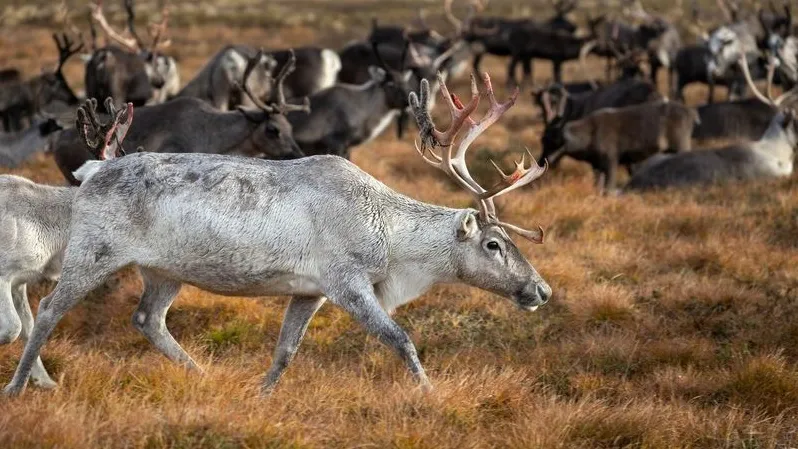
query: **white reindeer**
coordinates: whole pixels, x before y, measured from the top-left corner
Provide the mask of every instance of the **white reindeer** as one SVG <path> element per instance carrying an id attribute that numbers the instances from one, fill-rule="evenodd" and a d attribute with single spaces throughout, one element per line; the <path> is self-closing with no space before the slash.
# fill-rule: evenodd
<path id="1" fill-rule="evenodd" d="M 460 282 L 510 298 L 521 308 L 532 311 L 549 300 L 552 291 L 509 238 L 507 230 L 542 243 L 542 228 L 531 232 L 497 220 L 492 198 L 532 182 L 546 171 L 534 162 L 528 170 L 521 164 L 496 187 L 486 191 L 472 179 L 464 162 L 468 145 L 516 102 L 518 91 L 504 105 L 496 102 L 488 75 L 484 79 L 491 109 L 479 123 L 469 118 L 480 100 L 475 81 L 472 77 L 472 101 L 464 108 L 442 84 L 441 90 L 454 118 L 447 132 L 435 130 L 427 109 L 429 83 L 421 85 L 421 105 L 414 94 L 411 98 L 424 143 L 443 146 L 442 156 L 424 156 L 425 160 L 446 172 L 477 198 L 480 210 L 448 208 L 419 202 L 390 189 L 345 159 L 334 156 L 317 156 L 289 161 L 272 161 L 207 154 L 162 154 L 141 152 L 106 161 L 91 161 L 79 175 L 85 179 L 73 201 L 73 217 L 63 265 L 63 274 L 54 291 L 41 302 L 37 321 L 13 379 L 3 392 L 15 396 L 24 390 L 33 364 L 54 327 L 69 309 L 116 271 L 130 265 L 138 266 L 146 286 L 132 323 L 169 359 L 195 369 L 197 365 L 174 339 L 166 327 L 165 316 L 182 284 L 190 284 L 218 294 L 242 296 L 291 295 L 271 366 L 262 384 L 265 393 L 275 386 L 297 350 L 311 318 L 327 299 L 351 314 L 366 329 L 398 353 L 425 390 L 431 388 L 411 340 L 386 312 L 419 296 L 434 284 Z M 468 131 L 452 156 L 453 138 L 467 122 Z"/>
<path id="2" fill-rule="evenodd" d="M 60 276 L 64 250 L 67 244 L 72 213 L 72 201 L 78 189 L 74 187 L 58 187 L 37 184 L 25 178 L 4 174 L 0 178 L 0 210 L 4 211 L 0 217 L 0 344 L 9 344 L 21 336 L 26 343 L 30 337 L 34 323 L 26 291 L 26 285 L 46 279 L 55 280 Z M 109 125 L 102 125 L 103 131 L 84 129 L 83 132 L 96 132 L 94 147 L 104 153 L 115 153 L 129 126 L 132 112 L 132 104 L 129 111 L 123 110 L 118 112 L 108 109 L 116 119 Z M 36 357 L 31 374 L 34 384 L 43 388 L 54 388 L 57 384 L 50 378 L 40 359 Z M 103 147 L 97 147 L 101 142 L 97 137 L 102 138 Z M 88 103 L 96 108 L 96 102 Z"/>
<path id="3" fill-rule="evenodd" d="M 772 94 L 772 85 L 774 66 L 770 65 L 767 87 L 767 96 L 761 93 L 754 84 L 749 72 L 747 60 L 742 55 L 740 65 L 748 85 L 759 100 L 771 106 L 777 111 L 772 118 L 767 129 L 758 140 L 750 142 L 740 142 L 721 148 L 675 154 L 660 154 L 647 159 L 634 175 L 626 186 L 626 190 L 643 190 L 670 187 L 709 184 L 721 182 L 775 178 L 789 176 L 793 173 L 795 153 L 798 142 L 798 115 L 791 103 L 798 94 L 798 88 L 794 88 L 773 99 Z"/>

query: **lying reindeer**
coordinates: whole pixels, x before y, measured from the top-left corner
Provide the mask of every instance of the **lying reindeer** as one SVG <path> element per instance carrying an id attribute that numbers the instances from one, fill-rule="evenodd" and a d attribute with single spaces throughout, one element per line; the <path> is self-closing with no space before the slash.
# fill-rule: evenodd
<path id="1" fill-rule="evenodd" d="M 33 328 L 34 320 L 27 296 L 27 285 L 47 279 L 56 281 L 61 273 L 61 266 L 69 232 L 69 225 L 72 218 L 72 202 L 78 189 L 74 187 L 59 187 L 37 184 L 25 178 L 11 175 L 0 175 L 0 209 L 4 210 L 0 218 L 0 240 L 4 245 L 4 250 L 0 252 L 0 344 L 9 344 L 21 336 L 24 343 L 29 340 Z M 116 154 L 132 119 L 132 105 L 117 112 L 110 98 L 105 104 L 114 120 L 106 124 L 100 124 L 98 120 L 87 120 L 96 116 L 96 102 L 89 101 L 79 109 L 77 127 L 84 133 L 89 150 L 97 155 Z M 53 388 L 57 385 L 50 377 L 38 356 L 33 363 L 31 375 L 34 384 L 43 388 Z"/>
<path id="2" fill-rule="evenodd" d="M 600 192 L 615 191 L 618 166 L 625 165 L 629 170 L 631 165 L 639 163 L 653 155 L 665 151 L 676 152 L 689 151 L 691 147 L 691 137 L 694 126 L 698 118 L 694 110 L 680 103 L 662 100 L 644 104 L 619 108 L 605 108 L 592 113 L 581 119 L 568 122 L 558 118 L 546 127 L 542 140 L 543 152 L 541 159 L 555 163 L 564 155 L 592 164 L 596 180 L 596 184 Z"/>
<path id="3" fill-rule="evenodd" d="M 770 178 L 788 176 L 792 174 L 796 147 L 798 143 L 798 116 L 793 108 L 783 106 L 798 96 L 798 89 L 791 90 L 774 99 L 761 93 L 755 86 L 747 69 L 747 62 L 743 56 L 741 63 L 741 67 L 749 87 L 762 102 L 771 106 L 778 111 L 771 120 L 770 125 L 758 141 L 752 142 L 740 143 L 722 148 L 672 155 L 663 155 L 644 164 L 634 175 L 626 187 L 627 190 L 642 190 L 682 186 L 711 184 L 719 182 Z M 771 91 L 772 77 L 769 77 L 767 93 Z"/>
<path id="4" fill-rule="evenodd" d="M 285 115 L 292 111 L 308 112 L 308 104 L 298 105 L 286 103 L 284 95 L 278 93 L 278 102 L 266 105 L 248 90 L 249 83 L 245 82 L 241 89 L 258 105 L 256 110 L 240 109 L 225 112 L 217 110 L 203 101 L 195 98 L 178 98 L 164 104 L 142 107 L 137 110 L 137 120 L 132 126 L 125 142 L 126 150 L 132 151 L 141 146 L 150 151 L 166 153 L 206 153 L 229 154 L 280 159 L 298 158 L 304 155 L 293 138 L 292 128 Z M 67 180 L 75 186 L 80 182 L 73 176 L 73 172 L 93 157 L 82 143 L 77 130 L 70 129 L 61 133 L 54 146 L 55 161 Z M 294 68 L 289 60 L 275 81 L 278 92 L 282 92 L 283 81 Z M 249 60 L 244 77 L 246 81 L 263 56 L 259 52 Z"/>
<path id="5" fill-rule="evenodd" d="M 705 104 L 696 108 L 700 121 L 693 131 L 693 139 L 700 140 L 718 139 L 737 140 L 755 140 L 761 137 L 770 124 L 777 111 L 771 104 L 762 102 L 755 98 L 746 98 L 746 99 Z"/>
<path id="6" fill-rule="evenodd" d="M 99 284 L 123 267 L 137 266 L 144 280 L 144 293 L 131 321 L 166 358 L 191 368 L 199 368 L 168 331 L 165 315 L 183 284 L 190 284 L 218 294 L 242 296 L 292 295 L 269 370 L 261 387 L 266 394 L 273 389 L 293 358 L 312 317 L 327 299 L 349 313 L 373 335 L 396 351 L 424 390 L 431 388 L 412 341 L 388 313 L 439 283 L 461 282 L 507 297 L 527 311 L 545 304 L 553 292 L 507 235 L 510 231 L 542 244 L 543 230 L 529 231 L 498 220 L 493 198 L 531 183 L 546 171 L 534 162 L 528 170 L 522 163 L 493 188 L 487 190 L 473 180 L 464 161 L 469 145 L 515 103 L 517 92 L 504 104 L 497 103 L 488 75 L 484 75 L 485 93 L 491 103 L 487 115 L 478 122 L 469 117 L 477 108 L 480 94 L 472 80 L 472 101 L 464 106 L 442 85 L 441 89 L 453 117 L 449 130 L 437 131 L 427 109 L 429 85 L 423 81 L 420 100 L 414 93 L 409 100 L 421 131 L 423 159 L 446 173 L 476 199 L 478 210 L 449 208 L 420 202 L 393 191 L 342 157 L 318 156 L 292 161 L 272 161 L 207 154 L 165 154 L 142 152 L 115 159 L 89 162 L 77 175 L 84 180 L 74 197 L 70 233 L 66 247 L 61 280 L 40 305 L 37 320 L 11 383 L 3 390 L 6 395 L 21 394 L 43 346 L 63 316 Z M 465 125 L 467 132 L 452 154 L 455 137 Z M 434 146 L 442 147 L 442 155 L 425 154 Z"/>

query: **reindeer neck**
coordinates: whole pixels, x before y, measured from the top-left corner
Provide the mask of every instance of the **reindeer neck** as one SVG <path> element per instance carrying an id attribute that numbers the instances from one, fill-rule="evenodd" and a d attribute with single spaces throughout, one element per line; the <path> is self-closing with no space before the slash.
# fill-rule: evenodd
<path id="1" fill-rule="evenodd" d="M 246 111 L 234 110 L 221 115 L 219 121 L 214 123 L 214 131 L 213 136 L 219 143 L 218 148 L 224 148 L 220 153 L 223 154 L 241 150 L 248 145 L 255 145 L 250 143 L 252 140 L 253 134 L 263 123 L 269 119 L 268 113 L 261 110 L 250 110 Z"/>
<path id="2" fill-rule="evenodd" d="M 390 212 L 387 216 L 388 231 L 390 235 L 390 251 L 392 263 L 409 263 L 424 268 L 423 272 L 435 279 L 435 283 L 456 282 L 456 273 L 451 265 L 452 249 L 451 241 L 455 238 L 456 220 L 462 210 L 425 203 L 402 195 L 398 196 L 390 196 Z"/>
<path id="3" fill-rule="evenodd" d="M 374 286 L 382 307 L 389 311 L 416 298 L 436 284 L 459 282 L 453 261 L 453 243 L 459 210 L 422 203 L 406 197 L 394 198 L 391 201 L 390 213 L 386 215 L 389 257 L 386 278 Z"/>

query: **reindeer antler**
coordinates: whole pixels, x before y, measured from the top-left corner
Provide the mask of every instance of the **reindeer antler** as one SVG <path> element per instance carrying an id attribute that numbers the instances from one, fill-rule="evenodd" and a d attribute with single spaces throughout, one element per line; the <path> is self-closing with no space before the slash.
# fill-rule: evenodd
<path id="1" fill-rule="evenodd" d="M 308 97 L 304 97 L 303 104 L 300 105 L 287 103 L 284 92 L 284 80 L 296 69 L 296 58 L 294 50 L 290 48 L 289 53 L 289 57 L 286 63 L 281 70 L 276 79 L 277 97 L 277 103 L 272 106 L 275 109 L 284 115 L 292 111 L 303 111 L 310 114 L 310 103 Z"/>
<path id="2" fill-rule="evenodd" d="M 124 4 L 127 14 L 127 25 L 128 31 L 131 37 L 126 37 L 114 30 L 110 25 L 102 9 L 102 0 L 97 0 L 97 3 L 89 5 L 91 10 L 91 16 L 100 26 L 108 37 L 130 51 L 137 53 L 145 51 L 145 46 L 135 29 L 135 10 L 133 0 L 125 0 Z M 149 31 L 153 36 L 149 50 L 154 53 L 159 47 L 166 47 L 172 42 L 168 40 L 161 41 L 162 36 L 165 32 L 167 26 L 169 15 L 168 10 L 165 6 L 162 13 L 162 20 L 160 23 L 151 25 L 152 30 Z"/>
<path id="3" fill-rule="evenodd" d="M 93 98 L 86 100 L 83 106 L 79 107 L 77 113 L 76 127 L 87 147 L 102 160 L 111 159 L 124 154 L 121 145 L 132 123 L 133 115 L 133 104 L 128 102 L 125 108 L 117 110 L 113 103 L 113 99 L 109 97 L 105 103 L 106 110 L 111 117 L 110 121 L 106 123 L 100 123 L 97 113 L 97 101 Z"/>
<path id="4" fill-rule="evenodd" d="M 89 4 L 92 13 L 91 16 L 100 26 L 109 38 L 126 48 L 130 51 L 138 53 L 142 50 L 138 40 L 134 37 L 130 38 L 125 37 L 113 30 L 107 20 L 102 9 L 102 0 L 98 0 L 97 3 Z"/>
<path id="5" fill-rule="evenodd" d="M 149 30 L 152 40 L 150 47 L 150 51 L 154 53 L 159 47 L 164 48 L 168 47 L 172 44 L 170 39 L 161 40 L 166 33 L 167 26 L 169 18 L 169 9 L 165 6 L 162 10 L 162 19 L 160 23 L 152 24 L 151 25 Z"/>
<path id="6" fill-rule="evenodd" d="M 751 77 L 746 56 L 743 52 L 738 63 L 742 70 L 747 83 L 756 97 L 765 104 L 769 104 L 777 108 L 784 104 L 786 100 L 797 95 L 798 95 L 798 86 L 791 89 L 783 93 L 778 97 L 773 100 L 772 93 L 772 85 L 775 72 L 775 66 L 772 60 L 768 63 L 767 80 L 767 86 L 766 88 L 767 96 L 763 95 L 754 83 Z"/>
<path id="7" fill-rule="evenodd" d="M 248 85 L 248 80 L 256 66 L 261 62 L 264 56 L 264 50 L 260 49 L 255 56 L 249 59 L 242 78 L 243 86 L 239 84 L 238 88 L 244 92 L 257 107 L 269 113 L 277 113 L 286 114 L 292 111 L 299 111 L 310 112 L 310 103 L 307 97 L 304 98 L 303 104 L 299 105 L 287 103 L 284 94 L 284 82 L 286 77 L 295 70 L 296 62 L 295 54 L 293 49 L 289 50 L 289 57 L 276 79 L 277 97 L 277 102 L 267 106 L 262 100 L 252 93 Z M 269 74 L 271 69 L 266 69 Z"/>
<path id="8" fill-rule="evenodd" d="M 59 40 L 59 34 L 55 33 L 52 35 L 59 52 L 59 61 L 55 73 L 60 74 L 65 63 L 71 56 L 79 52 L 84 46 L 81 38 L 81 42 L 73 42 L 66 33 L 61 34 Z"/>
<path id="9" fill-rule="evenodd" d="M 529 231 L 499 221 L 496 217 L 493 198 L 525 185 L 540 177 L 548 166 L 540 167 L 530 153 L 531 164 L 529 168 L 525 168 L 525 156 L 517 163 L 515 171 L 507 175 L 494 164 L 501 176 L 499 183 L 489 189 L 485 189 L 473 179 L 468 170 L 465 159 L 466 153 L 472 142 L 514 105 L 519 93 L 518 88 L 505 103 L 497 103 L 488 73 L 483 74 L 483 81 L 490 106 L 485 116 L 476 123 L 470 116 L 477 108 L 480 98 L 475 77 L 471 76 L 471 101 L 465 106 L 456 95 L 450 94 L 440 72 L 438 76 L 441 92 L 449 108 L 452 120 L 448 129 L 441 131 L 436 128 L 429 112 L 429 83 L 425 79 L 421 81 L 420 97 L 413 91 L 409 97 L 409 102 L 418 123 L 421 139 L 421 147 L 417 143 L 415 147 L 425 162 L 444 172 L 474 197 L 478 204 L 480 217 L 485 223 L 495 223 L 509 231 L 514 232 L 537 243 L 543 243 L 543 230 Z M 467 122 L 469 126 L 467 133 L 457 146 L 456 154 L 452 155 L 452 148 L 455 137 Z M 440 156 L 431 151 L 437 146 L 443 147 Z"/>

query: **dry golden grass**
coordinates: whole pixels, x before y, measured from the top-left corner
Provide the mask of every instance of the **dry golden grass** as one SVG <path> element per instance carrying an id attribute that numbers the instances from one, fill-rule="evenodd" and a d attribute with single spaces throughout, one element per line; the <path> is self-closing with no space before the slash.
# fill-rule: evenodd
<path id="1" fill-rule="evenodd" d="M 798 181 L 792 179 L 618 197 L 599 197 L 594 193 L 588 168 L 568 161 L 534 186 L 498 201 L 502 218 L 530 226 L 540 222 L 550 236 L 545 246 L 519 245 L 554 289 L 554 299 L 534 315 L 516 310 L 509 302 L 466 287 L 438 287 L 396 313 L 397 320 L 411 334 L 436 389 L 430 396 L 417 391 L 399 360 L 342 312 L 327 304 L 315 318 L 295 362 L 272 398 L 260 399 L 257 388 L 276 341 L 285 298 L 222 298 L 191 288 L 184 288 L 166 320 L 177 338 L 207 371 L 202 375 L 191 374 L 163 359 L 129 323 L 142 286 L 135 271 L 122 272 L 114 283 L 83 301 L 59 326 L 44 351 L 45 362 L 62 386 L 53 392 L 30 389 L 20 399 L 0 399 L 0 448 L 64 448 L 457 447 L 580 448 L 613 447 L 680 448 L 777 448 L 798 444 L 798 323 Z M 354 162 L 396 190 L 430 203 L 469 207 L 469 198 L 416 157 L 410 139 L 400 142 L 387 135 L 354 151 Z M 280 46 L 317 42 L 340 42 L 359 35 L 360 27 L 341 32 L 332 26 L 316 30 L 302 23 L 278 30 L 253 27 L 228 27 L 206 21 L 176 31 L 174 53 L 180 57 L 185 80 L 225 41 Z M 487 177 L 486 155 L 502 158 L 528 144 L 537 153 L 540 125 L 526 95 L 515 108 L 477 143 L 473 160 L 478 174 Z M 15 65 L 32 74 L 53 55 L 47 28 L 30 25 L 0 30 L 0 66 Z M 51 159 L 43 155 L 14 172 L 42 182 L 63 183 Z M 18 343 L 0 348 L 0 383 L 9 381 L 23 347 Z M 489 58 L 485 67 L 503 84 L 504 61 Z M 81 66 L 73 60 L 66 74 L 80 86 Z M 330 21 L 357 2 L 331 5 Z M 36 303 L 53 285 L 33 287 L 32 299 Z M 536 64 L 541 81 L 550 74 L 547 64 Z M 578 78 L 577 66 L 567 65 L 566 76 Z M 690 99 L 704 97 L 702 88 L 691 88 Z M 370 16 L 364 13 L 351 20 L 364 25 Z M 321 2 L 301 2 L 302 11 Z M 454 89 L 464 91 L 462 79 Z"/>

